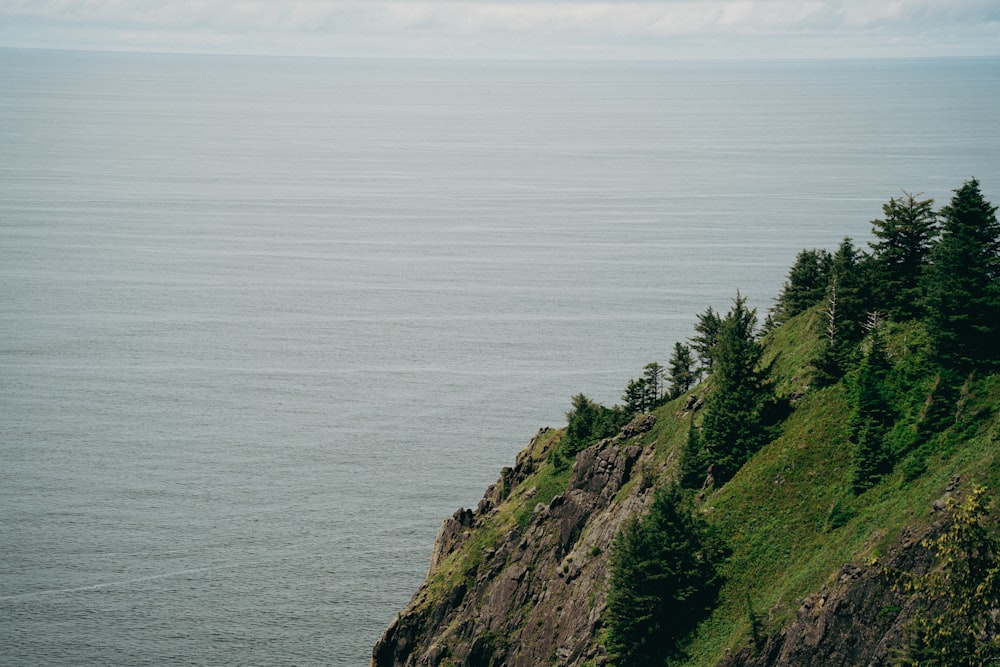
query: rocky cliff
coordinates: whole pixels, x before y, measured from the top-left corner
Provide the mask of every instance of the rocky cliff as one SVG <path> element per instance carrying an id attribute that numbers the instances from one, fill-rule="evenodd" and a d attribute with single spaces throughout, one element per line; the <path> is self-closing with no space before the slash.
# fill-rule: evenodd
<path id="1" fill-rule="evenodd" d="M 774 634 L 755 637 L 751 643 L 725 657 L 720 663 L 721 667 L 789 667 L 801 665 L 888 667 L 904 644 L 904 630 L 913 613 L 915 602 L 894 586 L 895 581 L 886 574 L 886 570 L 923 574 L 931 564 L 932 553 L 921 544 L 923 538 L 932 535 L 933 529 L 918 536 L 909 531 L 894 545 L 885 564 L 847 564 L 838 571 L 834 580 L 820 590 L 804 598 L 793 620 Z"/>
<path id="2" fill-rule="evenodd" d="M 964 392 L 953 422 L 936 440 L 939 449 L 922 454 L 919 477 L 898 471 L 870 491 L 857 496 L 850 492 L 852 449 L 845 433 L 849 404 L 843 384 L 814 390 L 793 361 L 794 342 L 806 338 L 793 329 L 774 357 L 777 390 L 790 404 L 779 433 L 721 488 L 708 481 L 698 496 L 697 511 L 722 534 L 732 552 L 722 571 L 725 581 L 715 608 L 685 645 L 688 666 L 760 667 L 889 665 L 904 641 L 904 633 L 915 603 L 894 587 L 882 568 L 916 573 L 925 572 L 934 559 L 921 540 L 940 531 L 946 520 L 941 494 L 959 494 L 974 484 L 995 490 L 1000 479 L 1000 418 L 1000 376 L 986 376 Z M 623 524 L 647 511 L 657 488 L 678 475 L 680 450 L 700 415 L 698 398 L 686 395 L 635 419 L 619 433 L 577 453 L 572 467 L 563 467 L 557 455 L 563 431 L 543 428 L 486 492 L 476 509 L 461 509 L 441 525 L 425 582 L 375 645 L 371 664 L 376 667 L 437 666 L 599 666 L 609 663 L 602 642 L 602 614 L 605 610 L 612 545 Z"/>
<path id="3" fill-rule="evenodd" d="M 530 479 L 539 456 L 545 456 L 551 443 L 544 430 L 487 492 L 476 511 L 461 509 L 443 523 L 436 541 L 428 580 L 378 642 L 373 652 L 372 666 L 504 665 L 519 666 L 554 665 L 605 665 L 605 654 L 599 642 L 601 613 L 604 609 L 609 549 L 620 524 L 645 509 L 652 494 L 639 469 L 651 463 L 651 450 L 635 442 L 654 422 L 648 415 L 616 438 L 605 440 L 579 454 L 566 492 L 536 506 L 526 526 L 504 531 L 457 583 L 442 589 L 437 587 L 439 570 L 455 564 L 449 558 L 466 547 L 478 530 L 490 531 L 490 518 L 497 518 L 511 491 Z M 849 563 L 841 567 L 827 585 L 802 599 L 793 620 L 769 634 L 756 631 L 742 648 L 727 653 L 720 663 L 724 667 L 769 667 L 814 664 L 835 667 L 890 665 L 894 653 L 902 646 L 906 621 L 911 617 L 914 602 L 894 586 L 884 571 L 923 573 L 931 566 L 931 553 L 921 542 L 941 532 L 946 516 L 919 531 L 903 530 L 880 564 Z M 949 495 L 959 487 L 957 476 L 948 486 Z M 929 511 L 941 511 L 940 500 Z M 530 498 L 534 489 L 521 490 Z M 631 481 L 628 493 L 620 492 Z"/>
<path id="4" fill-rule="evenodd" d="M 476 510 L 460 510 L 443 523 L 436 541 L 427 582 L 374 648 L 372 665 L 490 665 L 533 666 L 547 664 L 577 665 L 602 662 L 598 634 L 607 578 L 607 562 L 611 544 L 622 522 L 644 509 L 650 496 L 648 487 L 634 483 L 638 470 L 651 460 L 652 449 L 637 442 L 655 424 L 654 416 L 646 415 L 632 422 L 619 436 L 602 441 L 578 454 L 564 492 L 545 502 L 536 503 L 528 517 L 514 517 L 515 509 L 531 502 L 539 490 L 533 483 L 558 435 L 543 429 L 521 455 L 513 469 L 504 469 L 499 481 L 490 487 Z M 483 533 L 492 536 L 486 545 L 469 544 Z M 630 482 L 631 492 L 620 493 Z"/>

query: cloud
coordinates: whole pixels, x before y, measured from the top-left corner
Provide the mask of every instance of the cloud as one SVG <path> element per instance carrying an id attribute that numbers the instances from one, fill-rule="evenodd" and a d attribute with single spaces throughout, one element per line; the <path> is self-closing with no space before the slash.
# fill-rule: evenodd
<path id="1" fill-rule="evenodd" d="M 422 50 L 431 54 L 483 50 L 499 56 L 525 45 L 555 53 L 588 50 L 626 55 L 644 50 L 668 52 L 685 43 L 713 43 L 724 54 L 728 40 L 740 41 L 817 38 L 830 43 L 858 44 L 871 35 L 888 36 L 914 47 L 936 35 L 972 35 L 976 39 L 966 46 L 1000 54 L 1000 4 L 992 0 L 678 0 L 515 0 L 509 3 L 496 0 L 291 0 L 286 2 L 253 0 L 15 0 L 0 5 L 0 44 L 9 43 L 16 28 L 32 27 L 38 34 L 74 35 L 119 46 L 167 45 L 173 41 L 188 48 L 204 39 L 207 50 L 224 43 L 229 48 L 270 52 L 286 50 L 336 55 L 339 50 L 356 49 L 411 55 Z M 780 52 L 780 44 L 773 42 L 770 47 Z"/>

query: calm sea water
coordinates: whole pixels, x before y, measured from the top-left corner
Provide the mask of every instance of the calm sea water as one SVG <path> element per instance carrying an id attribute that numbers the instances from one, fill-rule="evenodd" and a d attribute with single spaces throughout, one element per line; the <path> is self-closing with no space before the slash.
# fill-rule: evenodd
<path id="1" fill-rule="evenodd" d="M 233 58 L 0 51 L 0 664 L 367 664 L 371 646 L 423 579 L 437 526 L 459 506 L 472 506 L 540 425 L 561 425 L 571 395 L 581 391 L 610 405 L 648 361 L 666 362 L 673 342 L 689 337 L 695 314 L 710 305 L 723 310 L 738 288 L 762 309 L 769 305 L 798 249 L 834 246 L 846 234 L 864 243 L 882 202 L 906 189 L 944 201 L 967 177 L 977 176 L 991 201 L 1000 201 L 1000 60 L 749 63 L 467 63 Z"/>

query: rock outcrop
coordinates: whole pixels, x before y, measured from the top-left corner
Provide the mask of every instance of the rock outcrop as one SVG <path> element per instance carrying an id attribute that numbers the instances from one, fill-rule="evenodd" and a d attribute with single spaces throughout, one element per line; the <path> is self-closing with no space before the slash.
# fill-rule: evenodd
<path id="1" fill-rule="evenodd" d="M 905 530 L 885 563 L 849 564 L 842 567 L 835 580 L 818 592 L 803 599 L 794 619 L 788 626 L 769 636 L 759 638 L 756 646 L 749 646 L 727 657 L 719 667 L 790 667 L 798 665 L 822 665 L 826 667 L 887 667 L 893 663 L 894 654 L 904 645 L 904 630 L 913 613 L 914 600 L 901 592 L 887 572 L 924 573 L 931 563 L 932 553 L 920 543 L 928 534 L 917 536 Z"/>
<path id="2" fill-rule="evenodd" d="M 916 599 L 903 593 L 899 584 L 900 575 L 923 575 L 933 565 L 933 553 L 925 544 L 940 536 L 949 524 L 950 516 L 942 514 L 947 502 L 959 489 L 962 477 L 955 475 L 946 487 L 944 495 L 930 505 L 930 511 L 938 520 L 918 531 L 906 527 L 881 561 L 862 564 L 849 564 L 842 567 L 834 580 L 818 592 L 804 598 L 792 622 L 771 636 L 759 637 L 756 646 L 748 647 L 727 657 L 719 667 L 791 667 L 797 665 L 822 665 L 826 667 L 890 667 L 905 643 L 905 628 L 915 612 Z"/>
<path id="3" fill-rule="evenodd" d="M 553 492 L 553 448 L 558 446 L 559 433 L 544 428 L 486 492 L 475 510 L 461 509 L 444 521 L 436 540 L 427 579 L 404 610 L 385 632 L 373 649 L 372 667 L 534 667 L 541 665 L 601 667 L 609 662 L 600 641 L 602 613 L 605 609 L 611 547 L 623 524 L 646 511 L 665 475 L 677 469 L 672 447 L 656 457 L 658 429 L 654 416 L 646 415 L 634 419 L 618 436 L 604 440 L 578 453 L 572 470 L 559 473 L 558 493 Z M 926 573 L 933 559 L 923 540 L 940 534 L 948 519 L 946 497 L 960 493 L 961 480 L 956 474 L 937 501 L 926 500 L 927 515 L 934 522 L 918 522 L 887 542 L 881 530 L 872 530 L 868 543 L 854 553 L 859 562 L 832 564 L 827 585 L 785 603 L 781 610 L 750 617 L 751 636 L 738 637 L 731 651 L 720 650 L 713 663 L 728 667 L 790 667 L 803 665 L 887 667 L 904 643 L 904 630 L 914 613 L 914 602 L 898 589 L 886 572 Z M 764 477 L 762 494 L 790 485 L 783 475 Z M 874 543 L 880 544 L 881 563 L 868 563 Z M 718 511 L 710 502 L 703 511 Z"/>
<path id="4" fill-rule="evenodd" d="M 444 522 L 435 543 L 428 580 L 378 642 L 373 652 L 372 666 L 503 665 L 515 666 L 602 664 L 603 658 L 597 637 L 606 588 L 607 564 L 611 545 L 621 523 L 644 509 L 650 498 L 648 487 L 620 495 L 622 488 L 635 477 L 644 457 L 651 457 L 653 451 L 633 442 L 655 425 L 655 417 L 644 415 L 630 423 L 619 436 L 601 441 L 578 454 L 565 492 L 537 505 L 525 522 L 504 521 L 499 507 L 512 491 L 523 486 L 549 451 L 538 444 L 549 434 L 543 429 L 518 458 L 515 468 L 504 468 L 498 481 L 489 488 L 475 511 L 463 509 Z M 477 556 L 457 578 L 442 570 L 459 565 L 449 559 L 463 548 Z M 468 543 L 478 531 L 488 532 L 503 531 L 478 553 Z M 529 498 L 533 489 L 522 491 Z"/>

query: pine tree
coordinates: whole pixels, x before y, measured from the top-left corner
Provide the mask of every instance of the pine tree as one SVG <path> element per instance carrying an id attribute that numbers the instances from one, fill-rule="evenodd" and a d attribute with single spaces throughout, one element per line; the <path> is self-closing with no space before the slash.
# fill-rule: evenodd
<path id="1" fill-rule="evenodd" d="M 697 335 L 691 338 L 691 346 L 698 358 L 702 369 L 707 373 L 711 373 L 713 369 L 713 353 L 722 323 L 722 318 L 709 306 L 703 313 L 699 314 L 694 328 Z"/>
<path id="2" fill-rule="evenodd" d="M 641 414 L 647 412 L 651 404 L 649 383 L 647 378 L 630 379 L 622 398 L 625 404 L 625 408 L 630 415 Z"/>
<path id="3" fill-rule="evenodd" d="M 822 301 L 830 278 L 832 257 L 828 251 L 821 249 L 812 249 L 799 252 L 776 301 L 771 314 L 775 323 L 779 324 L 804 311 Z"/>
<path id="4" fill-rule="evenodd" d="M 610 562 L 611 577 L 604 620 L 608 630 L 606 644 L 611 664 L 626 667 L 662 667 L 666 659 L 682 656 L 683 640 L 712 608 L 722 582 L 717 566 L 725 555 L 724 549 L 702 520 L 695 517 L 689 502 L 677 487 L 671 486 L 657 491 L 647 515 L 625 525 L 615 540 Z"/>
<path id="5" fill-rule="evenodd" d="M 766 372 L 760 368 L 764 348 L 755 338 L 756 310 L 746 308 L 746 300 L 738 292 L 731 309 L 722 322 L 714 352 L 714 389 L 706 400 L 702 437 L 702 460 L 713 466 L 714 475 L 717 481 L 724 482 L 731 478 L 747 459 L 763 445 L 768 435 L 761 419 L 770 396 L 770 389 L 766 382 Z"/>
<path id="6" fill-rule="evenodd" d="M 656 362 L 649 362 L 644 368 L 644 378 L 646 379 L 649 390 L 649 404 L 648 409 L 651 409 L 658 404 L 663 395 L 663 382 L 665 369 Z"/>
<path id="7" fill-rule="evenodd" d="M 870 302 L 865 266 L 865 257 L 858 252 L 850 238 L 845 238 L 831 259 L 830 280 L 826 290 L 826 304 L 825 315 L 827 319 L 826 334 L 823 350 L 814 364 L 817 370 L 816 381 L 820 386 L 835 383 L 856 363 L 858 344 L 863 336 L 862 322 Z"/>
<path id="8" fill-rule="evenodd" d="M 694 422 L 694 414 L 690 418 L 688 436 L 681 451 L 679 482 L 684 488 L 697 489 L 703 485 L 708 471 L 708 463 L 704 457 L 705 453 L 702 447 L 699 431 Z"/>
<path id="9" fill-rule="evenodd" d="M 875 485 L 884 475 L 891 471 L 891 455 L 887 442 L 887 435 L 894 419 L 889 393 L 888 378 L 890 367 L 879 325 L 878 316 L 870 319 L 869 335 L 864 356 L 855 375 L 851 393 L 852 412 L 848 426 L 850 439 L 855 445 L 852 487 L 855 493 L 860 493 Z"/>
<path id="10" fill-rule="evenodd" d="M 837 335 L 837 345 L 846 345 L 859 342 L 863 337 L 863 323 L 868 312 L 873 305 L 871 301 L 865 273 L 865 256 L 857 250 L 850 238 L 844 238 L 831 260 L 831 279 L 829 287 L 836 289 Z"/>
<path id="11" fill-rule="evenodd" d="M 602 438 L 613 436 L 623 426 L 628 416 L 622 407 L 608 408 L 592 400 L 581 393 L 571 397 L 573 409 L 566 413 L 567 425 L 562 444 L 558 450 L 559 457 L 570 457 Z"/>
<path id="12" fill-rule="evenodd" d="M 813 363 L 815 372 L 813 380 L 817 387 L 827 386 L 836 383 L 842 376 L 841 362 L 838 353 L 838 336 L 840 325 L 837 308 L 837 279 L 833 276 L 827 289 L 826 306 L 823 311 L 825 323 L 824 334 L 822 341 L 823 346 L 818 357 Z"/>
<path id="13" fill-rule="evenodd" d="M 676 341 L 671 357 L 668 363 L 670 383 L 668 398 L 673 399 L 678 397 L 693 387 L 697 380 L 697 376 L 694 370 L 694 360 L 689 346 Z"/>
<path id="14" fill-rule="evenodd" d="M 872 250 L 873 283 L 875 288 L 878 307 L 886 309 L 896 320 L 910 319 L 920 315 L 919 305 L 922 300 L 922 278 L 929 261 L 930 250 L 936 235 L 936 217 L 932 199 L 920 200 L 905 191 L 900 199 L 892 198 L 882 206 L 885 219 L 872 220 L 872 232 L 878 241 L 869 244 Z"/>
<path id="15" fill-rule="evenodd" d="M 950 204 L 941 210 L 941 234 L 930 255 L 931 262 L 926 274 L 926 291 L 927 323 L 939 361 L 946 366 L 957 369 L 969 369 L 978 362 L 995 362 L 1000 360 L 1000 346 L 996 343 L 1000 335 L 1000 226 L 995 215 L 998 210 L 983 198 L 977 180 L 972 179 L 957 190 Z"/>

